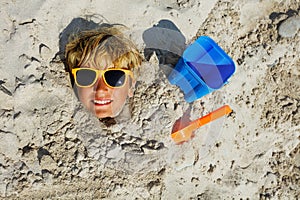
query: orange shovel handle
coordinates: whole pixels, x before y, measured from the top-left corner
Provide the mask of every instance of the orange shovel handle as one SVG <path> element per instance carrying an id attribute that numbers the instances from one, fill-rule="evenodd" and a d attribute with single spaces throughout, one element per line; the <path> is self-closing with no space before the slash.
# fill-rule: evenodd
<path id="1" fill-rule="evenodd" d="M 227 115 L 232 112 L 232 109 L 227 105 L 225 105 L 218 109 L 213 111 L 210 113 L 196 120 L 191 122 L 190 124 L 182 129 L 175 132 L 171 134 L 172 139 L 177 143 L 183 142 L 189 140 L 192 136 L 193 135 L 192 132 L 198 128 L 208 123 L 225 115 Z"/>
<path id="2" fill-rule="evenodd" d="M 199 127 L 204 125 L 214 120 L 219 118 L 232 112 L 232 109 L 227 105 L 225 105 L 218 109 L 213 111 L 210 113 L 190 123 L 193 124 L 193 123 L 197 124 L 197 128 L 199 128 Z"/>

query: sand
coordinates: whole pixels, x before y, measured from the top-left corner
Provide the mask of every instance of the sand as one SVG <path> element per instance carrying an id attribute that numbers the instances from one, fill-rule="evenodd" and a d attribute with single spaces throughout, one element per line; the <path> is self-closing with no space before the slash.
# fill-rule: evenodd
<path id="1" fill-rule="evenodd" d="M 33 1 L 5 0 L 1 3 L 0 22 L 1 31 L 0 38 L 1 47 L 0 62 L 0 199 L 7 199 L 245 199 L 300 199 L 300 117 L 299 113 L 300 69 L 300 0 L 294 0 L 241 0 L 223 1 L 185 0 L 135 1 L 73 0 Z M 94 23 L 119 23 L 128 26 L 128 35 L 136 42 L 141 53 L 145 53 L 145 59 L 134 95 L 115 124 L 108 127 L 85 110 L 75 97 L 62 61 L 62 52 L 69 32 L 95 25 Z M 149 29 L 160 48 L 177 54 L 201 35 L 209 35 L 232 57 L 236 65 L 236 72 L 224 87 L 192 103 L 187 103 L 180 88 L 170 84 L 165 75 L 170 69 L 171 60 L 159 51 L 154 54 L 144 51 L 148 46 L 145 35 Z M 191 119 L 195 119 L 225 104 L 230 105 L 234 112 L 197 130 L 193 139 L 181 145 L 174 144 L 170 136 L 174 122 L 189 108 Z M 179 30 L 164 29 L 164 34 L 154 29 L 166 24 Z"/>

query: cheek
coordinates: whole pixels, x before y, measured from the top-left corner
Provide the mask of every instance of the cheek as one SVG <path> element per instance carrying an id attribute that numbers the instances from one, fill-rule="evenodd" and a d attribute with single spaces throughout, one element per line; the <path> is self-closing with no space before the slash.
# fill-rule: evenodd
<path id="1" fill-rule="evenodd" d="M 120 88 L 118 88 L 114 89 L 113 93 L 114 97 L 116 97 L 118 99 L 123 99 L 123 100 L 127 98 L 129 93 L 129 86 L 127 83 L 124 87 Z"/>
<path id="2" fill-rule="evenodd" d="M 78 96 L 81 101 L 85 101 L 90 95 L 92 91 L 92 89 L 90 88 L 81 88 L 77 87 L 77 90 Z"/>
<path id="3" fill-rule="evenodd" d="M 114 105 L 115 109 L 118 109 L 124 105 L 128 96 L 129 87 L 128 89 L 128 87 L 124 87 L 122 88 L 114 89 L 113 96 L 114 101 L 115 101 Z"/>

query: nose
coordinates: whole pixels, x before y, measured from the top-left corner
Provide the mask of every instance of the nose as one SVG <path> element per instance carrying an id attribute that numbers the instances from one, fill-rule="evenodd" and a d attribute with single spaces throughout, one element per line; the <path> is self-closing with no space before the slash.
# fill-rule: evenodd
<path id="1" fill-rule="evenodd" d="M 104 91 L 108 91 L 109 88 L 104 81 L 102 77 L 103 76 L 100 76 L 94 86 L 94 90 L 96 91 L 100 90 Z"/>

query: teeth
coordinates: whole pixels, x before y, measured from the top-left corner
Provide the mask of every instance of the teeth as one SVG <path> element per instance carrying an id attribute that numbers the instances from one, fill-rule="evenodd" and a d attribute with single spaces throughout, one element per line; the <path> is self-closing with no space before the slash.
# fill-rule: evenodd
<path id="1" fill-rule="evenodd" d="M 111 100 L 94 100 L 93 102 L 96 104 L 107 104 L 111 102 Z"/>

